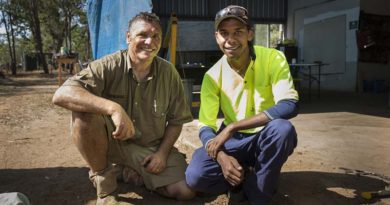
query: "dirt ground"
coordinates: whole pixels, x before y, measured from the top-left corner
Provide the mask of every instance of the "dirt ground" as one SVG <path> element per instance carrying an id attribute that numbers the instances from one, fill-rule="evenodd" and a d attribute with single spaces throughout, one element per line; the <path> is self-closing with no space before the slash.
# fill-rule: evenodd
<path id="1" fill-rule="evenodd" d="M 349 205 L 360 204 L 390 205 L 390 198 L 376 198 L 372 200 L 366 200 L 359 196 L 361 192 L 383 190 L 389 181 L 385 178 L 390 175 L 390 109 L 387 105 L 387 96 L 379 94 L 362 96 L 341 94 L 334 95 L 324 93 L 320 99 L 305 100 L 301 105 L 301 114 L 292 120 L 299 134 L 299 144 L 295 151 L 283 168 L 277 193 L 271 205 L 282 205 L 345 204 Z M 58 86 L 55 75 L 47 75 L 36 72 L 20 74 L 16 77 L 0 78 L 0 192 L 21 192 L 27 195 L 33 204 L 95 204 L 95 191 L 88 179 L 88 168 L 69 138 L 69 129 L 70 111 L 54 106 L 51 102 L 52 95 Z M 179 202 L 161 197 L 142 188 L 120 183 L 121 200 L 126 204 L 187 204 L 191 205 L 210 204 L 248 204 L 229 201 L 226 195 L 198 197 L 190 202 Z M 176 146 L 190 158 L 193 149 L 199 145 L 197 138 L 196 121 L 185 125 L 183 132 Z"/>

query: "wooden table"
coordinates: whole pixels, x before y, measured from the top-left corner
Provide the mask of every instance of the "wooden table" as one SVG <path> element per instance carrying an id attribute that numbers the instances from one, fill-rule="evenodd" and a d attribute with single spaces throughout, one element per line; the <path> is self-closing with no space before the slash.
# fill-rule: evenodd
<path id="1" fill-rule="evenodd" d="M 76 57 L 74 57 L 62 56 L 61 55 L 56 57 L 58 73 L 58 80 L 59 86 L 61 86 L 63 82 L 62 79 L 62 66 L 60 65 L 64 64 L 66 65 L 69 64 L 73 64 L 78 62 L 78 58 Z"/>

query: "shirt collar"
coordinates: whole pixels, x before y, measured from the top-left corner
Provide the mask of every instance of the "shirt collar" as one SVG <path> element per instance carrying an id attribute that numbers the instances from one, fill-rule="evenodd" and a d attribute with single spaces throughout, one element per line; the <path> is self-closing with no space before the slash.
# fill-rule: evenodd
<path id="1" fill-rule="evenodd" d="M 225 64 L 221 66 L 226 67 L 227 67 L 231 69 L 232 71 L 233 69 L 228 62 L 227 56 L 225 55 L 221 58 L 223 58 L 222 63 Z M 248 69 L 252 69 L 253 71 L 254 67 L 253 69 L 254 65 L 253 67 L 255 61 L 256 60 L 252 58 L 251 57 L 250 62 L 247 68 Z"/>
<path id="2" fill-rule="evenodd" d="M 158 57 L 154 57 L 151 65 L 151 70 L 147 76 L 145 81 L 148 81 L 153 79 L 157 74 L 157 70 L 156 66 L 157 62 L 156 58 Z M 127 67 L 129 71 L 129 73 L 132 68 L 131 62 L 128 50 L 126 53 L 125 51 L 126 55 L 127 63 Z M 135 79 L 135 77 L 133 74 L 133 78 Z"/>

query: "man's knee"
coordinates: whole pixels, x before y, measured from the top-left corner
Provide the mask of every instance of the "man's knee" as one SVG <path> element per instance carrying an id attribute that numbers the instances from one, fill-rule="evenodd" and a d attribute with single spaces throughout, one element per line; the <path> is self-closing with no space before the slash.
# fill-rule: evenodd
<path id="1" fill-rule="evenodd" d="M 283 135 L 287 135 L 296 134 L 295 131 L 295 129 L 291 122 L 289 120 L 281 119 L 276 119 L 274 120 L 270 121 L 268 125 L 271 130 L 276 131 L 280 134 Z"/>
<path id="2" fill-rule="evenodd" d="M 71 127 L 72 136 L 76 136 L 74 135 L 81 136 L 86 135 L 96 132 L 94 133 L 101 131 L 105 128 L 105 123 L 103 117 L 99 114 L 88 113 L 80 112 L 72 112 L 72 116 Z"/>
<path id="3" fill-rule="evenodd" d="M 191 166 L 189 166 L 186 171 L 185 173 L 186 179 L 186 181 L 189 187 L 193 188 L 197 188 L 199 183 L 198 183 L 200 178 L 199 173 Z"/>
<path id="4" fill-rule="evenodd" d="M 80 153 L 91 169 L 95 172 L 103 170 L 107 167 L 108 141 L 107 132 L 105 127 L 103 116 L 96 114 L 73 112 L 72 115 L 72 127 L 71 134 L 73 142 L 78 149 Z"/>
<path id="5" fill-rule="evenodd" d="M 268 129 L 271 131 L 269 132 L 274 134 L 280 138 L 280 140 L 284 141 L 288 140 L 292 140 L 296 138 L 296 134 L 297 135 L 294 127 L 290 121 L 282 119 L 275 119 L 277 120 L 272 120 L 268 125 Z"/>
<path id="6" fill-rule="evenodd" d="M 74 112 L 73 110 L 72 115 L 72 126 L 78 126 L 84 128 L 90 127 L 92 125 L 104 124 L 104 120 L 102 116 L 103 115 L 98 114 L 81 112 Z"/>
<path id="7" fill-rule="evenodd" d="M 197 149 L 193 154 L 192 159 L 190 163 L 185 172 L 186 182 L 188 186 L 194 189 L 199 190 L 203 189 L 201 181 L 202 175 L 202 171 L 204 171 L 200 168 L 203 167 L 198 165 L 198 163 L 201 161 L 199 160 L 201 153 L 201 149 Z"/>
<path id="8" fill-rule="evenodd" d="M 185 180 L 181 180 L 181 181 L 174 183 L 158 189 L 157 191 L 161 194 L 166 196 L 170 198 L 174 198 L 178 200 L 189 200 L 195 197 L 196 193 L 196 192 L 189 187 L 186 183 Z"/>
<path id="9" fill-rule="evenodd" d="M 290 154 L 296 146 L 297 144 L 297 134 L 295 129 L 291 122 L 287 120 L 283 119 L 275 119 L 277 120 L 273 120 L 266 126 L 268 126 L 267 137 L 272 137 L 273 139 L 268 141 L 273 142 L 275 142 L 278 147 L 282 149 L 284 149 Z M 261 143 L 262 139 L 261 141 L 261 138 L 259 143 Z"/>

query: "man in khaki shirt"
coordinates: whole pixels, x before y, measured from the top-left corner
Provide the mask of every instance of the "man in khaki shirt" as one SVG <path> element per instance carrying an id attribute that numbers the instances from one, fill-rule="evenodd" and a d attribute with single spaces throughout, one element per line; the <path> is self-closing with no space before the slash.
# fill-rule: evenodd
<path id="1" fill-rule="evenodd" d="M 174 66 L 157 55 L 161 45 L 162 32 L 158 17 L 154 14 L 142 12 L 130 21 L 126 39 L 129 46 L 127 50 L 119 51 L 90 63 L 87 69 L 83 70 L 65 82 L 56 92 L 53 98 L 53 103 L 72 111 L 72 136 L 75 144 L 90 167 L 90 178 L 97 190 L 98 199 L 96 204 L 104 204 L 108 201 L 115 201 L 114 192 L 117 186 L 116 181 L 117 170 L 112 164 L 128 167 L 140 175 L 147 189 L 153 190 L 165 196 L 181 200 L 192 199 L 196 195 L 186 184 L 184 174 L 186 163 L 184 157 L 173 146 L 181 131 L 183 124 L 192 120 L 192 117 L 184 96 L 183 86 L 180 78 Z"/>

